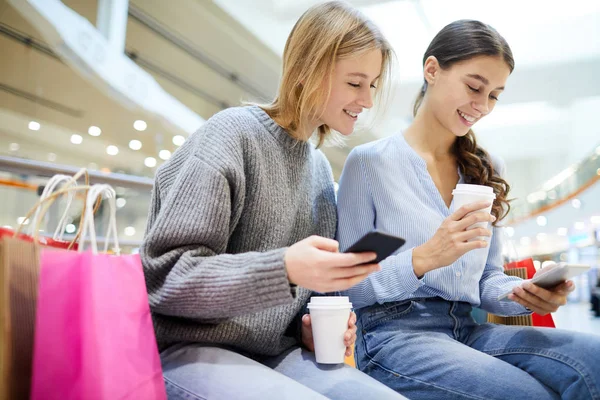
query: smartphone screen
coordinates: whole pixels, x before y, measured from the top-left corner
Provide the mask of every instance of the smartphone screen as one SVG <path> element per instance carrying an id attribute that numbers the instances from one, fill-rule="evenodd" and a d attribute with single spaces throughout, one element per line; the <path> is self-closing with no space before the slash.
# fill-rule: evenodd
<path id="1" fill-rule="evenodd" d="M 377 259 L 368 263 L 379 263 L 391 255 L 405 244 L 405 240 L 402 238 L 375 230 L 368 233 L 343 252 L 348 253 L 373 252 L 377 254 Z"/>

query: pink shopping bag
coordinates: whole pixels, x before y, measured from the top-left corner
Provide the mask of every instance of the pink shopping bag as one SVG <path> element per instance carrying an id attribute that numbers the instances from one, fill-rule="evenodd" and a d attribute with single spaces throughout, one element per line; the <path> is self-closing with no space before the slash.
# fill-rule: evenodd
<path id="1" fill-rule="evenodd" d="M 159 356 L 153 328 L 141 262 L 138 255 L 115 256 L 104 254 L 94 254 L 90 251 L 79 253 L 48 249 L 41 252 L 38 304 L 35 333 L 31 400 L 97 399 L 102 400 L 132 399 L 159 400 L 166 399 L 166 395 Z"/>

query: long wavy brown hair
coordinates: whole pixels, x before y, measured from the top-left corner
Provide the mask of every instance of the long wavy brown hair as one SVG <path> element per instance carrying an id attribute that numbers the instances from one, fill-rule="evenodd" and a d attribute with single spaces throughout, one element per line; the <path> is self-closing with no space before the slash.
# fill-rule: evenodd
<path id="1" fill-rule="evenodd" d="M 444 27 L 433 39 L 423 57 L 423 66 L 430 55 L 436 57 L 442 69 L 449 69 L 453 64 L 470 59 L 477 56 L 485 55 L 502 57 L 509 67 L 512 74 L 514 68 L 514 61 L 511 49 L 505 39 L 492 27 L 479 21 L 471 20 L 458 20 Z M 493 188 L 496 198 L 492 207 L 492 214 L 498 219 L 494 222 L 494 226 L 507 215 L 510 209 L 509 201 L 507 197 L 510 190 L 509 184 L 500 176 L 499 171 L 495 171 L 490 155 L 482 148 L 478 146 L 474 132 L 470 129 L 465 136 L 459 137 L 455 140 L 452 150 L 457 159 L 458 165 L 466 183 L 489 186 Z M 427 89 L 427 81 L 424 81 L 422 88 L 415 101 L 413 112 L 415 117 L 424 97 Z"/>

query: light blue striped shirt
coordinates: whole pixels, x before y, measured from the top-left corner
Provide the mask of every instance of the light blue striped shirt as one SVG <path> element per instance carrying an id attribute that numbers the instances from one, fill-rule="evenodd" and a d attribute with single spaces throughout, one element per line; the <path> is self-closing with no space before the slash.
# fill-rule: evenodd
<path id="1" fill-rule="evenodd" d="M 405 238 L 407 243 L 394 254 L 380 263 L 382 270 L 373 274 L 356 286 L 344 292 L 351 300 L 356 309 L 375 304 L 415 298 L 440 297 L 450 301 L 463 301 L 499 315 L 528 314 L 527 310 L 516 302 L 500 302 L 496 299 L 502 292 L 513 287 L 521 282 L 520 278 L 510 277 L 503 273 L 501 250 L 501 231 L 494 227 L 490 247 L 471 251 L 449 266 L 428 272 L 419 280 L 414 273 L 412 262 L 412 249 L 428 241 L 451 213 L 428 172 L 425 160 L 410 147 L 402 135 L 399 134 L 357 147 L 350 154 L 343 169 L 338 194 L 338 239 L 342 250 L 347 248 L 366 233 L 375 229 Z M 500 160 L 493 161 L 502 176 L 505 166 Z M 460 183 L 464 182 L 460 175 Z"/>

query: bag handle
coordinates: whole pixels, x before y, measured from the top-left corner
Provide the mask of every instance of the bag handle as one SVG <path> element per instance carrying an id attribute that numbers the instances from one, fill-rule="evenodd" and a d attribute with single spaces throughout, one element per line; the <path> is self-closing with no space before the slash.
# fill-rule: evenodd
<path id="1" fill-rule="evenodd" d="M 120 255 L 120 250 L 118 241 L 118 237 L 116 225 L 116 192 L 109 184 L 96 184 L 91 187 L 87 195 L 86 203 L 87 205 L 86 210 L 83 216 L 80 244 L 78 251 L 83 253 L 83 244 L 86 238 L 86 234 L 89 233 L 92 253 L 96 254 L 98 253 L 94 219 L 94 214 L 90 205 L 99 200 L 105 197 L 109 205 L 109 222 L 105 239 L 106 239 L 104 253 L 107 253 L 110 241 L 110 235 L 112 234 L 114 242 L 114 251 L 116 255 Z"/>
<path id="2" fill-rule="evenodd" d="M 88 190 L 92 187 L 88 185 L 80 185 L 78 186 L 72 186 L 65 188 L 63 188 L 55 192 L 40 200 L 28 211 L 23 220 L 24 222 L 19 225 L 15 231 L 14 236 L 16 236 L 22 232 L 25 225 L 24 221 L 31 220 L 34 224 L 34 228 L 31 236 L 35 239 L 37 239 L 41 223 L 50 205 L 59 197 L 72 192 Z M 32 217 L 36 212 L 38 216 L 35 220 Z M 40 213 L 37 213 L 38 209 Z"/>
<path id="3" fill-rule="evenodd" d="M 51 204 L 59 197 L 67 193 L 85 190 L 86 191 L 91 187 L 86 185 L 84 186 L 72 186 L 65 188 L 59 190 L 38 201 L 28 212 L 25 216 L 22 223 L 17 228 L 14 233 L 13 237 L 17 237 L 21 232 L 25 225 L 25 221 L 31 220 L 32 221 L 34 229 L 31 235 L 35 242 L 39 242 L 39 230 L 42 220 Z M 31 219 L 33 215 L 38 210 L 40 210 L 37 220 L 32 220 Z M 73 244 L 77 242 L 79 235 L 77 235 L 69 245 L 69 250 Z"/>
<path id="4" fill-rule="evenodd" d="M 116 225 L 116 206 L 115 202 L 116 194 L 110 185 L 102 184 L 90 186 L 88 185 L 72 186 L 58 190 L 37 203 L 25 216 L 25 220 L 31 217 L 36 210 L 40 209 L 40 217 L 36 222 L 33 239 L 38 242 L 38 234 L 41 221 L 49 208 L 56 198 L 71 192 L 84 191 L 88 194 L 86 198 L 85 211 L 80 229 L 81 235 L 79 238 L 79 250 L 82 251 L 85 238 L 84 234 L 86 227 L 94 231 L 94 215 L 100 204 L 102 197 L 98 198 L 99 193 L 105 192 L 109 193 L 110 217 L 107 235 L 107 241 L 105 245 L 105 252 L 108 251 L 108 236 L 111 232 L 115 238 L 116 254 L 120 256 L 120 250 L 118 244 Z M 97 247 L 95 231 L 91 232 L 92 251 L 97 255 Z M 21 224 L 15 232 L 15 237 L 19 234 L 24 224 Z M 77 239 L 76 237 L 70 245 L 74 244 Z M 89 206 L 95 201 L 94 207 Z"/>
<path id="5" fill-rule="evenodd" d="M 63 175 L 61 174 L 55 175 L 49 179 L 40 197 L 40 201 L 42 201 L 48 197 L 64 182 L 63 188 L 69 187 L 77 184 L 77 180 L 83 175 L 85 176 L 85 186 L 89 185 L 89 174 L 86 168 L 82 168 L 73 176 Z M 67 225 L 68 213 L 70 207 L 75 196 L 75 192 L 69 192 L 67 196 L 67 204 L 53 236 L 53 240 L 62 240 L 64 231 Z M 32 221 L 38 221 L 40 212 L 40 208 L 38 207 Z M 76 236 L 77 238 L 79 235 L 79 231 Z M 33 232 L 29 233 L 33 236 Z"/>
<path id="6" fill-rule="evenodd" d="M 57 229 L 62 229 L 64 232 L 67 218 L 67 213 L 73 198 L 77 191 L 82 191 L 86 194 L 91 187 L 89 184 L 89 176 L 87 169 L 83 168 L 72 177 L 63 175 L 55 175 L 50 179 L 38 201 L 28 212 L 21 223 L 15 231 L 13 237 L 18 236 L 24 228 L 27 220 L 31 221 L 30 225 L 34 227 L 31 235 L 34 241 L 39 242 L 39 231 L 41 223 L 48 209 L 58 197 L 67 194 L 69 195 L 68 204 Z M 78 242 L 81 235 L 82 227 L 80 223 L 77 233 L 67 248 L 70 250 L 74 244 Z M 85 185 L 81 186 L 72 186 L 82 175 L 85 175 Z M 66 186 L 55 192 L 53 190 L 63 181 L 68 181 Z M 94 214 L 99 209 L 100 201 L 98 201 L 93 208 Z M 85 202 L 82 209 L 82 215 L 86 210 Z M 35 217 L 31 217 L 35 212 Z M 56 232 L 54 238 L 56 241 Z"/>

